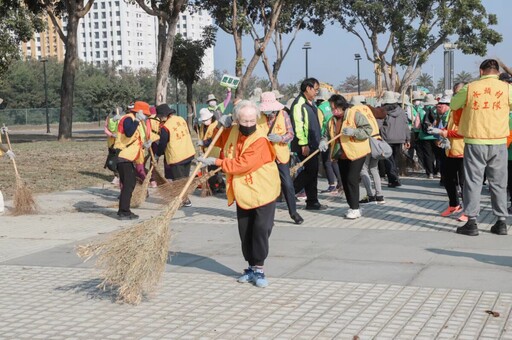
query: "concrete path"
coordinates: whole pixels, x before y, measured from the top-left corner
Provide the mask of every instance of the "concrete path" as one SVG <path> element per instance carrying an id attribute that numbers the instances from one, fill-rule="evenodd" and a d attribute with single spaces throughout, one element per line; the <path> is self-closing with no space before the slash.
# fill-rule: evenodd
<path id="1" fill-rule="evenodd" d="M 92 262 L 83 263 L 74 253 L 74 247 L 136 223 L 116 221 L 115 217 L 116 189 L 110 186 L 36 196 L 42 213 L 31 216 L 0 216 L 0 339 L 82 339 L 271 338 L 368 339 L 483 339 L 512 338 L 512 269 L 512 237 L 491 235 L 488 231 L 494 222 L 490 206 L 487 188 L 483 188 L 482 213 L 479 219 L 480 236 L 474 237 L 460 236 L 452 231 L 462 224 L 453 218 L 443 218 L 438 214 L 448 205 L 444 190 L 437 181 L 418 176 L 404 179 L 402 188 L 385 189 L 386 205 L 363 205 L 363 218 L 351 222 L 341 217 L 348 207 L 342 197 L 320 194 L 320 200 L 330 208 L 320 212 L 300 211 L 306 221 L 302 226 L 293 225 L 284 203 L 279 203 L 266 271 L 271 286 L 261 290 L 249 284 L 237 284 L 235 279 L 246 265 L 241 255 L 234 207 L 227 207 L 225 199 L 215 197 L 201 198 L 198 191 L 191 198 L 193 207 L 180 209 L 170 224 L 173 238 L 169 252 L 171 256 L 159 291 L 138 306 L 116 305 L 114 293 L 98 291 L 95 287 L 100 281 Z M 158 214 L 162 201 L 152 194 L 150 198 L 136 213 L 144 219 Z M 320 189 L 328 185 L 321 180 Z M 485 311 L 498 312 L 494 316 Z"/>

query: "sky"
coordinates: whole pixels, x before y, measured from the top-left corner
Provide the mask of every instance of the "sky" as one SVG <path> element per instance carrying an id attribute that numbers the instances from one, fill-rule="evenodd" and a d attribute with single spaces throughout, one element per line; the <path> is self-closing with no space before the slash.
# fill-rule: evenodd
<path id="1" fill-rule="evenodd" d="M 360 77 L 374 82 L 373 64 L 366 60 L 361 42 L 353 35 L 346 32 L 337 25 L 327 25 L 323 35 L 319 36 L 307 31 L 299 32 L 284 62 L 279 75 L 280 84 L 296 83 L 305 77 L 305 52 L 302 48 L 306 42 L 310 42 L 312 47 L 308 52 L 308 75 L 338 87 L 349 75 L 357 75 L 357 63 L 354 59 L 354 54 L 358 53 L 364 58 L 360 62 Z M 487 57 L 471 55 L 465 55 L 460 51 L 454 50 L 454 75 L 464 70 L 477 77 L 479 64 L 486 58 L 498 57 L 506 64 L 512 67 L 511 43 L 512 23 L 510 16 L 512 9 L 512 0 L 483 0 L 482 2 L 486 7 L 488 13 L 496 14 L 498 19 L 498 25 L 492 27 L 502 34 L 503 41 L 495 46 L 488 45 Z M 235 55 L 233 38 L 219 29 L 214 54 L 215 69 L 234 75 L 234 63 Z M 430 57 L 422 68 L 422 72 L 432 75 L 435 82 L 443 76 L 443 48 L 439 47 Z M 251 39 L 243 40 L 244 48 L 244 57 L 248 60 L 252 57 L 253 43 Z M 260 61 L 253 74 L 261 78 L 268 78 L 266 73 Z M 274 48 L 271 42 L 266 48 L 270 56 Z"/>

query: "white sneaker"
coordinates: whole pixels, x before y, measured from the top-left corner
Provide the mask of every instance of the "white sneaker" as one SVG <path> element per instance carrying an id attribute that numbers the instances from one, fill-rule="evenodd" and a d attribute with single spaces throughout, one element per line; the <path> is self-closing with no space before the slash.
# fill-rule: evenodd
<path id="1" fill-rule="evenodd" d="M 346 218 L 349 219 L 356 219 L 360 217 L 361 217 L 361 213 L 360 209 L 349 209 L 345 215 Z"/>
<path id="2" fill-rule="evenodd" d="M 119 185 L 119 178 L 116 176 L 111 182 L 111 184 L 115 185 Z"/>

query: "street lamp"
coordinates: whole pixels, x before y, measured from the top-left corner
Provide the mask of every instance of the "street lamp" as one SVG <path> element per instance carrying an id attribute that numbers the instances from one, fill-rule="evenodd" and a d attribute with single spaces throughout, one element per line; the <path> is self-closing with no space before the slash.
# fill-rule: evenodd
<path id="1" fill-rule="evenodd" d="M 363 58 L 359 55 L 361 54 L 355 54 L 355 59 L 357 62 L 357 85 L 358 95 L 360 95 L 360 60 Z"/>
<path id="2" fill-rule="evenodd" d="M 306 80 L 308 77 L 308 50 L 311 49 L 311 44 L 310 42 L 306 42 L 302 48 L 303 49 L 305 50 L 305 70 Z"/>
<path id="3" fill-rule="evenodd" d="M 48 96 L 47 79 L 46 66 L 46 62 L 49 60 L 47 59 L 42 59 L 39 61 L 43 63 L 44 77 L 45 100 L 46 120 L 47 129 L 47 133 L 50 133 L 49 114 L 48 101 Z"/>
<path id="4" fill-rule="evenodd" d="M 445 91 L 453 89 L 454 73 L 454 51 L 457 47 L 457 44 L 451 43 L 446 43 L 443 45 L 444 49 L 444 87 Z"/>

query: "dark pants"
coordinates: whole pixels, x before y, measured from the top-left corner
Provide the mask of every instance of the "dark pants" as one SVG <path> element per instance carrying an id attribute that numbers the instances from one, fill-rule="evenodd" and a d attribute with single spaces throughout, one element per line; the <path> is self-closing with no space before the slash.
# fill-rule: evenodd
<path id="1" fill-rule="evenodd" d="M 436 163 L 435 148 L 436 148 L 434 140 L 419 140 L 419 148 L 421 151 L 418 156 L 423 160 L 421 162 L 425 170 L 427 176 L 432 175 L 437 173 L 439 169 Z"/>
<path id="2" fill-rule="evenodd" d="M 256 208 L 247 210 L 242 208 L 237 205 L 237 216 L 239 233 L 241 241 L 242 251 L 245 260 L 248 262 L 249 266 L 263 266 L 269 251 L 269 239 L 273 226 L 276 206 L 276 202 L 274 201 L 266 205 Z"/>
<path id="3" fill-rule="evenodd" d="M 448 195 L 449 201 L 449 206 L 454 207 L 459 206 L 460 202 L 457 190 L 457 185 L 459 185 L 462 191 L 464 183 L 464 173 L 463 158 L 459 158 L 445 157 L 443 162 L 444 166 L 444 176 L 443 183 Z"/>
<path id="4" fill-rule="evenodd" d="M 290 170 L 289 163 L 284 164 L 282 163 L 277 163 L 280 178 L 281 182 L 281 192 L 285 198 L 290 216 L 296 213 L 296 206 L 295 193 L 292 179 L 290 175 Z"/>
<path id="5" fill-rule="evenodd" d="M 117 164 L 117 168 L 119 175 L 121 186 L 121 191 L 120 195 L 119 204 L 118 215 L 131 215 L 130 205 L 132 194 L 136 184 L 136 175 L 134 163 L 130 162 L 122 162 Z"/>
<path id="6" fill-rule="evenodd" d="M 399 182 L 399 172 L 398 167 L 400 155 L 402 147 L 402 144 L 388 144 L 391 146 L 392 150 L 392 155 L 388 158 L 385 160 L 386 172 L 388 180 L 388 183 L 395 183 Z"/>
<path id="7" fill-rule="evenodd" d="M 363 157 L 355 160 L 339 159 L 338 161 L 341 177 L 343 187 L 348 204 L 351 209 L 359 209 L 359 185 L 360 173 L 365 161 L 366 157 Z"/>
<path id="8" fill-rule="evenodd" d="M 328 184 L 332 186 L 336 182 L 339 186 L 341 183 L 341 179 L 338 165 L 334 162 L 331 159 L 330 155 L 331 151 L 330 152 L 331 147 L 329 146 L 328 150 L 324 152 L 321 152 L 321 156 L 326 176 L 328 180 Z"/>
<path id="9" fill-rule="evenodd" d="M 511 204 L 512 207 L 512 160 L 508 160 L 508 181 L 507 183 L 509 196 Z"/>
<path id="10" fill-rule="evenodd" d="M 304 170 L 300 172 L 298 176 L 294 179 L 294 185 L 295 193 L 299 193 L 304 188 L 307 197 L 306 204 L 310 205 L 318 203 L 318 197 L 317 186 L 318 174 L 319 158 L 317 154 L 304 164 Z M 302 162 L 306 157 L 301 154 L 297 155 Z"/>
<path id="11" fill-rule="evenodd" d="M 191 161 L 190 161 L 183 164 L 172 164 L 170 165 L 166 163 L 164 166 L 165 176 L 168 179 L 175 180 L 190 176 Z"/>

